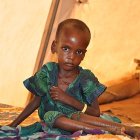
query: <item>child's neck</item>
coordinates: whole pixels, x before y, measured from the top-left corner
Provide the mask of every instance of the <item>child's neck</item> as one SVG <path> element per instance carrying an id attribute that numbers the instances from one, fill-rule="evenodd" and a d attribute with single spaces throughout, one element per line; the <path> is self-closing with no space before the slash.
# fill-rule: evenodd
<path id="1" fill-rule="evenodd" d="M 58 75 L 58 87 L 64 91 L 66 91 L 66 90 L 70 84 L 74 81 L 79 73 L 79 69 L 78 69 L 71 71 L 65 71 L 60 69 Z"/>
<path id="2" fill-rule="evenodd" d="M 68 77 L 73 77 L 74 75 L 74 77 L 78 75 L 79 73 L 79 69 L 78 68 L 71 71 L 67 71 L 62 69 L 59 69 L 59 76 L 61 77 L 70 78 Z"/>

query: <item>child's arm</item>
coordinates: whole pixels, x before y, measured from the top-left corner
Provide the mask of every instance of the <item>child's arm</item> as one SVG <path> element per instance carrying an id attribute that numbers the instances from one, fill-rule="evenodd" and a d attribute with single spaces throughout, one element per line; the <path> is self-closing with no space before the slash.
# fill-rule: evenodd
<path id="1" fill-rule="evenodd" d="M 71 96 L 70 96 L 67 94 L 62 90 L 58 87 L 55 87 L 53 86 L 50 91 L 51 97 L 54 101 L 55 100 L 60 101 L 73 107 L 79 110 L 80 111 L 82 111 L 84 107 L 85 104 L 82 103 L 78 100 Z M 99 117 L 100 115 L 100 111 L 99 106 L 97 98 L 91 105 L 92 106 L 87 106 L 86 112 L 85 113 L 90 115 Z"/>
<path id="2" fill-rule="evenodd" d="M 40 96 L 34 96 L 32 100 L 30 102 L 21 113 L 10 125 L 9 123 L 9 126 L 14 127 L 15 127 L 21 123 L 23 121 L 31 114 L 38 108 L 40 104 L 41 98 Z"/>

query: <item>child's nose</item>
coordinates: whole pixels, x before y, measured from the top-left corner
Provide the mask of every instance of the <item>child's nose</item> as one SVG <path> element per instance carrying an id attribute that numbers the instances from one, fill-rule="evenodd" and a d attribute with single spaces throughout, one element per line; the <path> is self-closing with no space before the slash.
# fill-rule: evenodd
<path id="1" fill-rule="evenodd" d="M 75 52 L 70 52 L 68 58 L 72 60 L 73 60 L 75 56 L 74 53 Z"/>

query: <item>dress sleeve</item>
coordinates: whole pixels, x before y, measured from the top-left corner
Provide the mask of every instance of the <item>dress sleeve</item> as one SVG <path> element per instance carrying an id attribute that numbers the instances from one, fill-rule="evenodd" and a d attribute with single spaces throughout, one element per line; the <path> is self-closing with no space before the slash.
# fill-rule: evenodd
<path id="1" fill-rule="evenodd" d="M 93 73 L 89 70 L 86 70 L 83 76 L 82 77 L 81 83 L 82 87 L 83 97 L 85 101 L 89 104 L 90 104 L 97 98 L 106 90 L 106 86 L 100 83 Z"/>
<path id="2" fill-rule="evenodd" d="M 23 82 L 24 86 L 32 93 L 35 95 L 40 96 L 45 96 L 48 91 L 49 93 L 50 85 L 51 87 L 49 72 L 48 72 L 49 70 L 47 66 L 45 64 L 37 73 L 36 72 L 34 76 L 32 76 L 24 81 Z"/>

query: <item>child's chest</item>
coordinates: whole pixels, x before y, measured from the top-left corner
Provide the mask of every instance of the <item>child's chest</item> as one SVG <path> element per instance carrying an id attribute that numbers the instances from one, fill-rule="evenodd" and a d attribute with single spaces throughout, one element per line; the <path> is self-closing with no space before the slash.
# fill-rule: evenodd
<path id="1" fill-rule="evenodd" d="M 63 78 L 58 77 L 58 87 L 61 89 L 65 92 L 69 86 L 71 84 L 72 84 L 76 77 L 71 77 L 67 78 L 63 77 Z"/>

